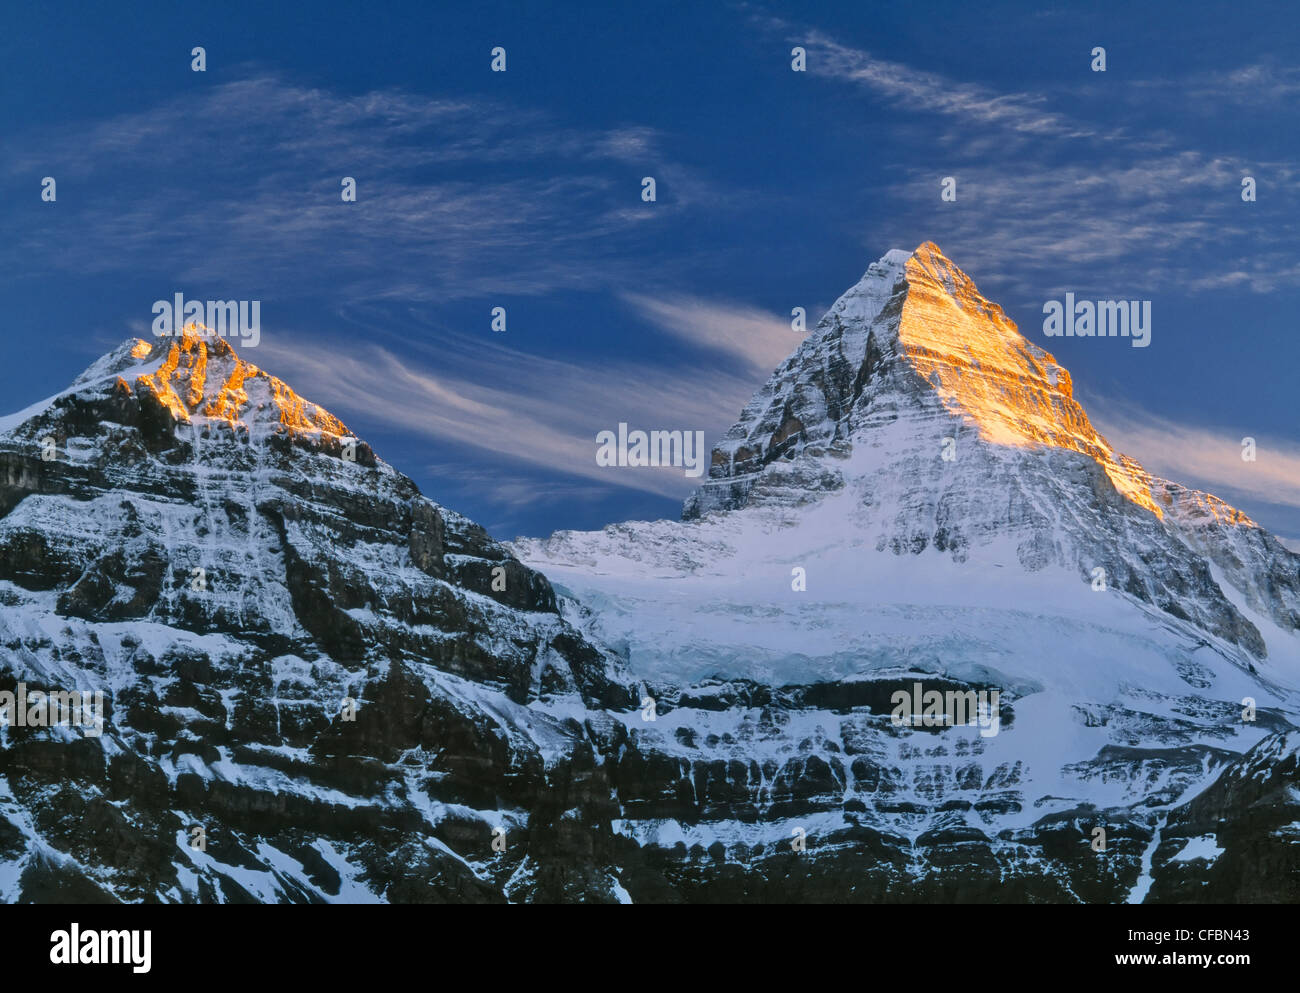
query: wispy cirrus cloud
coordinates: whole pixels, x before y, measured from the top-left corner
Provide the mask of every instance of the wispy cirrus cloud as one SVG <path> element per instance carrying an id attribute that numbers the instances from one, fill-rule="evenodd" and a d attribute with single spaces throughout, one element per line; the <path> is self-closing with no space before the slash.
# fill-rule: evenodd
<path id="1" fill-rule="evenodd" d="M 1244 428 L 1236 430 L 1183 424 L 1153 414 L 1127 402 L 1111 400 L 1099 405 L 1105 414 L 1093 418 L 1102 434 L 1119 450 L 1139 460 L 1150 471 L 1159 476 L 1188 485 L 1194 485 L 1231 502 L 1243 500 L 1300 510 L 1300 445 Z M 1246 437 L 1255 439 L 1254 461 L 1242 459 Z"/>
<path id="2" fill-rule="evenodd" d="M 1300 92 L 1300 68 L 1264 61 L 1222 71 L 1204 72 L 1191 76 L 1135 81 L 1134 86 L 1137 92 L 1148 98 L 1152 92 L 1175 93 L 1182 99 L 1196 101 L 1205 107 L 1225 111 L 1246 106 L 1290 104 Z"/>
<path id="3" fill-rule="evenodd" d="M 840 43 L 821 30 L 793 31 L 788 37 L 807 48 L 809 72 L 861 86 L 887 99 L 896 101 L 899 111 L 934 113 L 958 118 L 969 124 L 996 127 L 1027 135 L 1075 138 L 1096 136 L 1095 129 L 1047 108 L 1045 96 L 1023 92 L 1001 93 L 982 85 L 955 81 L 940 74 L 915 68 L 875 56 L 865 50 Z"/>
<path id="4" fill-rule="evenodd" d="M 14 178 L 54 175 L 60 182 L 58 207 L 0 244 L 0 260 L 14 274 L 64 270 L 82 274 L 125 272 L 137 280 L 162 271 L 178 281 L 220 281 L 254 297 L 266 287 L 318 285 L 322 295 L 353 301 L 368 299 L 447 300 L 491 293 L 540 294 L 567 288 L 596 289 L 637 279 L 652 232 L 685 210 L 720 209 L 736 197 L 665 154 L 660 134 L 637 124 L 601 129 L 569 127 L 542 113 L 487 99 L 442 99 L 393 90 L 351 95 L 293 84 L 263 72 L 87 126 L 53 125 L 9 143 L 0 171 Z M 659 203 L 642 204 L 640 178 L 648 173 L 659 177 Z M 357 203 L 344 203 L 339 196 L 344 175 L 357 180 Z"/>
<path id="5" fill-rule="evenodd" d="M 1266 61 L 1187 79 L 1125 80 L 1121 86 L 1098 86 L 1096 80 L 1009 91 L 891 60 L 822 30 L 756 14 L 750 20 L 765 32 L 806 47 L 808 73 L 886 101 L 903 115 L 891 133 L 926 151 L 891 164 L 879 195 L 911 205 L 910 230 L 939 242 L 953 256 L 981 259 L 983 269 L 1026 296 L 1042 298 L 1065 269 L 1073 270 L 1071 289 L 1091 280 L 1110 284 L 1121 271 L 1127 287 L 1149 293 L 1237 288 L 1260 294 L 1300 285 L 1300 232 L 1285 224 L 1261 225 L 1248 211 L 1295 210 L 1294 188 L 1300 162 L 1292 156 L 1258 160 L 1239 153 L 1188 146 L 1176 131 L 1142 125 L 1130 133 L 1105 106 L 1114 102 L 1197 118 L 1208 111 L 1238 114 L 1243 106 L 1283 105 L 1300 89 L 1300 70 Z M 1242 177 L 1251 175 L 1268 197 L 1259 204 L 1242 204 Z M 1211 270 L 1188 255 L 1211 242 L 1220 256 Z M 940 180 L 947 175 L 957 179 L 957 202 L 939 201 Z"/>
<path id="6" fill-rule="evenodd" d="M 1300 171 L 1288 162 L 1247 163 L 1239 159 L 1188 151 L 1108 163 L 1059 163 L 1048 165 L 967 164 L 957 168 L 958 204 L 945 206 L 945 251 L 981 259 L 981 270 L 1040 300 L 1058 291 L 1061 272 L 1072 272 L 1069 289 L 1083 290 L 1086 283 L 1114 290 L 1117 279 L 1122 279 L 1124 292 L 1203 291 L 1231 287 L 1262 293 L 1300 284 L 1300 234 L 1284 226 L 1261 229 L 1250 212 L 1260 208 L 1241 201 L 1241 178 L 1250 174 L 1272 195 L 1294 183 Z M 934 213 L 939 175 L 911 179 L 892 185 L 891 195 L 912 205 L 918 214 Z M 1208 271 L 1187 248 L 1214 243 L 1219 257 Z"/>
<path id="7" fill-rule="evenodd" d="M 626 421 L 631 429 L 704 431 L 706 448 L 731 424 L 758 384 L 752 376 L 708 366 L 662 367 L 596 356 L 581 361 L 544 358 L 481 338 L 448 334 L 411 341 L 400 353 L 379 344 L 347 345 L 348 363 L 338 361 L 339 350 L 302 345 L 316 336 L 285 334 L 261 343 L 255 360 L 264 367 L 351 424 L 361 420 L 476 451 L 480 464 L 501 466 L 504 477 L 512 465 L 526 465 L 569 479 L 681 499 L 703 480 L 685 476 L 681 468 L 602 467 L 596 464 L 596 434 Z M 514 495 L 525 499 L 530 488 L 517 487 Z M 459 356 L 453 367 L 445 359 L 452 354 Z"/>
<path id="8" fill-rule="evenodd" d="M 756 375 L 755 387 L 796 348 L 801 339 L 789 321 L 754 307 L 743 304 L 704 299 L 682 294 L 666 294 L 624 293 L 621 298 L 636 310 L 642 318 L 671 336 L 692 345 L 723 353 L 739 360 Z M 808 326 L 815 324 L 818 316 L 808 315 Z"/>

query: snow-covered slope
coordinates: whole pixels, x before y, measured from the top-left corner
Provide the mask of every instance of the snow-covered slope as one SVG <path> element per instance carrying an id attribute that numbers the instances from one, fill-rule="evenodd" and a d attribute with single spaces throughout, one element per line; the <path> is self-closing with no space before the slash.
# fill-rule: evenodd
<path id="1" fill-rule="evenodd" d="M 0 690 L 104 692 L 104 728 L 0 726 L 0 900 L 591 901 L 1300 900 L 1297 557 L 1221 500 L 1157 479 L 1109 447 L 1071 397 L 1068 374 L 1013 327 L 933 245 L 877 262 L 761 389 L 714 453 L 710 475 L 677 521 L 637 522 L 503 547 L 468 520 L 428 499 L 328 412 L 198 329 L 158 342 L 130 341 L 94 364 L 64 392 L 0 421 Z M 893 693 L 919 685 L 948 693 L 999 693 L 997 720 L 980 726 L 908 727 L 893 722 Z"/>
<path id="2" fill-rule="evenodd" d="M 97 362 L 67 391 L 4 422 L 0 441 L 0 691 L 102 692 L 106 699 L 102 736 L 74 727 L 0 726 L 0 900 L 485 900 L 539 895 L 615 899 L 609 879 L 573 870 L 560 882 L 538 883 L 523 837 L 551 838 L 543 800 L 566 795 L 549 777 L 566 776 L 572 751 L 591 747 L 570 712 L 632 703 L 611 655 L 588 642 L 558 615 L 552 588 L 469 521 L 425 498 L 332 415 L 234 353 L 226 342 L 191 329 L 179 339 L 129 342 Z M 506 854 L 491 848 L 497 826 L 512 836 Z M 564 865 L 564 845 L 550 841 L 553 861 Z M 203 829 L 206 848 L 192 846 L 193 829 Z"/>
<path id="3" fill-rule="evenodd" d="M 804 818 L 821 817 L 822 843 L 838 849 L 863 828 L 908 840 L 899 850 L 916 881 L 949 893 L 941 864 L 958 841 L 1027 891 L 1050 898 L 1087 898 L 1077 886 L 1102 885 L 1074 864 L 1027 851 L 1018 831 L 1037 839 L 1067 818 L 1072 858 L 1090 856 L 1091 827 L 1122 824 L 1129 850 L 1110 849 L 1108 900 L 1133 890 L 1159 825 L 1252 748 L 1293 726 L 1300 711 L 1300 560 L 1250 519 L 1214 497 L 1154 478 L 1100 437 L 1072 396 L 1070 375 L 1015 327 L 934 244 L 912 252 L 891 251 L 834 305 L 807 339 L 758 391 L 714 452 L 710 478 L 687 502 L 682 521 L 637 522 L 513 543 L 514 552 L 582 602 L 574 622 L 625 655 L 632 674 L 679 708 L 634 732 L 647 744 L 691 763 L 816 760 L 826 773 Z M 1000 690 L 1004 727 L 991 737 L 969 728 L 900 731 L 883 718 L 891 691 L 916 683 Z M 711 818 L 698 811 L 693 838 L 769 843 L 790 832 L 788 818 Z M 745 722 L 764 719 L 754 696 L 781 700 L 783 727 L 756 740 Z M 650 844 L 666 827 L 649 816 L 625 820 L 624 831 Z M 1300 898 L 1300 849 L 1290 844 L 1280 885 Z M 1158 876 L 1175 840 L 1166 830 L 1155 863 Z M 1256 701 L 1255 721 L 1242 720 L 1245 698 Z M 871 757 L 859 776 L 858 753 Z"/>

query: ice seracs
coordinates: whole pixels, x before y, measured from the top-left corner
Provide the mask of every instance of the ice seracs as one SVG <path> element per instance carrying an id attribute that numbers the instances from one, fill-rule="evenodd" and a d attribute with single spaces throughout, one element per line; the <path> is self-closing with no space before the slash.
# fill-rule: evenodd
<path id="1" fill-rule="evenodd" d="M 1221 500 L 1151 477 L 1103 442 L 1069 395 L 1069 378 L 931 245 L 876 262 L 745 406 L 679 521 L 631 522 L 514 546 L 563 585 L 553 585 L 467 519 L 435 503 L 359 441 L 349 459 L 340 421 L 217 341 L 124 342 L 60 394 L 0 421 L 0 687 L 104 689 L 103 734 L 91 738 L 71 727 L 0 727 L 0 900 L 580 902 L 1296 900 L 1298 884 L 1297 557 Z M 921 721 L 893 722 L 898 690 L 921 702 Z M 1108 835 L 1104 860 L 1088 844 L 1098 827 Z M 188 842 L 197 823 L 209 841 L 201 853 Z"/>
<path id="2" fill-rule="evenodd" d="M 717 838 L 768 845 L 800 820 L 780 821 L 776 811 L 822 816 L 819 843 L 854 852 L 880 834 L 907 838 L 898 848 L 916 884 L 950 895 L 962 887 L 943 867 L 1049 893 L 1045 878 L 1070 881 L 1053 899 L 1089 899 L 1096 863 L 1048 854 L 1038 838 L 1057 837 L 1087 853 L 1091 828 L 1107 824 L 1113 870 L 1119 835 L 1133 841 L 1114 899 L 1166 899 L 1208 883 L 1172 856 L 1206 831 L 1204 809 L 1225 810 L 1236 793 L 1212 787 L 1263 767 L 1272 792 L 1292 768 L 1286 734 L 1300 718 L 1300 560 L 1248 517 L 1214 497 L 1154 477 L 1102 438 L 1074 397 L 1069 372 L 1017 328 L 936 245 L 925 243 L 912 252 L 890 251 L 866 271 L 753 396 L 713 451 L 709 477 L 686 502 L 681 521 L 632 522 L 514 542 L 512 548 L 583 604 L 574 621 L 627 656 L 630 673 L 679 706 L 637 734 L 693 768 L 771 755 L 754 791 L 798 782 L 821 799 L 804 805 L 786 799 L 738 824 L 720 812 L 674 826 L 686 840 Z M 984 738 L 964 727 L 882 730 L 892 692 L 1001 695 L 999 733 Z M 1257 844 L 1293 867 L 1284 889 L 1300 878 L 1300 862 L 1270 814 L 1215 863 L 1271 886 L 1248 868 Z M 669 847 L 675 833 L 629 816 L 622 829 L 641 845 Z M 1268 701 L 1256 721 L 1242 719 L 1244 698 Z"/>

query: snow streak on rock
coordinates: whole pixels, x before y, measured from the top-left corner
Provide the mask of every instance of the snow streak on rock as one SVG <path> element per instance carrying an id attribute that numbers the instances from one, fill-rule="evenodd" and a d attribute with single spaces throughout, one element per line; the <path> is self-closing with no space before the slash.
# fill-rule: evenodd
<path id="1" fill-rule="evenodd" d="M 1217 829 L 1196 809 L 1204 790 L 1263 763 L 1273 790 L 1295 757 L 1286 749 L 1270 764 L 1296 721 L 1300 668 L 1300 560 L 1244 514 L 1214 497 L 1151 476 L 1100 437 L 1074 398 L 1069 373 L 1016 328 L 935 245 L 889 252 L 834 304 L 812 333 L 756 393 L 713 453 L 709 480 L 686 502 L 682 521 L 635 522 L 514 542 L 514 551 L 585 604 L 575 623 L 626 655 L 631 672 L 677 709 L 634 732 L 638 741 L 692 763 L 695 797 L 705 796 L 670 831 L 648 814 L 628 815 L 621 830 L 659 851 L 675 841 L 770 846 L 794 823 L 819 826 L 818 887 L 834 872 L 861 873 L 854 883 L 818 890 L 839 899 L 988 899 L 1121 900 L 1138 891 L 1147 899 L 1212 899 L 1300 899 L 1300 852 L 1285 827 L 1294 816 L 1296 796 L 1269 812 L 1217 808 Z M 886 717 L 891 693 L 919 683 L 946 690 L 1000 689 L 1005 723 L 995 738 L 964 728 L 924 732 L 894 727 Z M 1172 858 L 1194 837 L 1218 831 L 1238 839 L 1214 865 Z M 1092 826 L 1107 825 L 1111 853 L 1102 861 L 1087 844 Z M 726 808 L 719 776 L 755 805 Z M 738 861 L 760 877 L 774 864 L 752 857 Z M 1241 719 L 1245 697 L 1263 707 L 1254 723 Z M 807 589 L 791 588 L 794 569 L 802 570 Z M 1242 869 L 1261 858 L 1279 870 Z"/>
<path id="2" fill-rule="evenodd" d="M 420 491 L 328 412 L 195 327 L 177 339 L 124 342 L 57 396 L 0 420 L 0 689 L 105 691 L 103 735 L 63 726 L 0 727 L 0 899 L 206 901 L 580 901 L 1300 900 L 1299 558 L 1222 500 L 1150 476 L 1095 433 L 1055 360 L 1024 337 L 935 246 L 879 260 L 757 392 L 713 454 L 710 476 L 675 521 L 635 522 L 505 546 Z M 975 727 L 900 727 L 891 719 L 893 693 L 920 683 L 933 690 L 1001 694 L 998 733 Z M 1089 847 L 1093 827 L 1108 829 L 1104 858 Z"/>

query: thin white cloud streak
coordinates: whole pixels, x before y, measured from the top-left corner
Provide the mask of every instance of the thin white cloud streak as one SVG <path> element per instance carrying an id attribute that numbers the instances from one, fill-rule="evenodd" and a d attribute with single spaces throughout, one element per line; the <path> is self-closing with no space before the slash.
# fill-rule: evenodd
<path id="1" fill-rule="evenodd" d="M 880 195 L 914 204 L 917 240 L 934 239 L 954 257 L 981 258 L 985 271 L 998 275 L 1026 296 L 1041 296 L 1044 289 L 1033 284 L 1039 273 L 1111 265 L 1134 288 L 1149 292 L 1241 288 L 1260 294 L 1300 285 L 1300 250 L 1295 231 L 1284 224 L 1263 231 L 1242 214 L 1240 179 L 1250 174 L 1275 195 L 1285 195 L 1300 174 L 1296 161 L 1249 161 L 1179 147 L 1176 132 L 1130 134 L 1108 122 L 1103 128 L 1048 108 L 1046 96 L 1028 92 L 1005 92 L 881 58 L 820 31 L 759 14 L 750 19 L 766 32 L 780 34 L 808 50 L 808 73 L 859 87 L 911 114 L 932 114 L 958 122 L 936 135 L 933 127 L 908 119 L 892 127 L 933 150 L 933 173 L 910 161 L 893 163 L 889 171 L 911 177 L 883 188 Z M 1134 81 L 1121 98 L 1169 92 L 1179 110 L 1200 115 L 1217 90 L 1221 111 L 1245 102 L 1276 105 L 1289 99 L 1300 86 L 1300 70 L 1261 63 L 1196 81 Z M 1213 243 L 1221 253 L 1220 265 L 1211 270 L 1185 262 L 1185 256 Z M 939 203 L 939 180 L 946 175 L 957 177 L 957 203 Z M 1107 160 L 1098 165 L 1096 142 L 1107 142 Z"/>
<path id="2" fill-rule="evenodd" d="M 1003 94 L 976 84 L 956 82 L 941 75 L 878 58 L 863 50 L 841 44 L 820 31 L 812 30 L 791 36 L 808 50 L 808 68 L 810 72 L 863 86 L 897 103 L 900 110 L 929 112 L 961 118 L 964 122 L 1003 128 L 1028 135 L 1062 137 L 1094 137 L 1094 130 L 1072 121 L 1062 114 L 1043 109 L 1044 98 L 1028 93 Z"/>
<path id="3" fill-rule="evenodd" d="M 325 350 L 263 340 L 254 360 L 302 394 L 349 421 L 366 418 L 414 436 L 422 436 L 477 450 L 483 462 L 500 464 L 503 486 L 510 479 L 511 462 L 520 462 L 558 474 L 680 499 L 706 478 L 686 477 L 679 468 L 602 467 L 596 464 L 596 433 L 626 422 L 630 429 L 705 431 L 705 473 L 710 445 L 734 420 L 759 383 L 705 367 L 685 372 L 619 363 L 578 363 L 537 357 L 500 346 L 464 341 L 459 353 L 467 359 L 455 372 L 436 371 L 417 358 L 418 349 L 405 361 L 381 345 L 349 347 L 349 362 L 343 364 Z"/>
<path id="4" fill-rule="evenodd" d="M 1003 279 L 1024 293 L 1044 299 L 1060 289 L 1090 290 L 1081 280 L 1092 278 L 1096 290 L 1157 293 L 1171 290 L 1204 291 L 1228 287 L 1263 293 L 1300 284 L 1296 232 L 1282 225 L 1270 230 L 1259 230 L 1242 211 L 1255 208 L 1240 201 L 1241 176 L 1249 174 L 1277 189 L 1295 181 L 1297 168 L 1284 162 L 1257 163 L 1253 168 L 1243 162 L 1190 151 L 1135 159 L 1113 165 L 1077 164 L 1038 168 L 981 163 L 956 167 L 958 202 L 935 216 L 939 174 L 891 185 L 889 196 L 912 204 L 915 212 L 941 222 L 946 233 L 939 243 L 952 257 L 980 258 L 982 273 Z M 1213 268 L 1189 265 L 1185 256 L 1207 244 L 1216 244 L 1219 256 Z M 1071 269 L 1079 273 L 1066 287 L 1054 285 Z M 1049 286 L 1039 278 L 1046 271 L 1057 274 Z"/>
<path id="5" fill-rule="evenodd" d="M 176 160 L 192 149 L 220 148 L 223 169 L 247 169 L 251 175 L 266 176 L 269 156 L 280 166 L 288 158 L 294 165 L 339 159 L 368 174 L 439 163 L 509 161 L 550 155 L 557 159 L 614 160 L 636 163 L 656 154 L 657 132 L 635 125 L 603 131 L 555 127 L 546 115 L 485 98 L 450 100 L 391 89 L 351 95 L 293 85 L 272 74 L 255 73 L 202 92 L 182 95 L 143 111 L 125 112 L 93 126 L 61 125 L 35 131 L 12 149 L 8 173 L 26 175 L 55 157 L 70 175 L 89 174 L 109 163 L 134 164 L 158 162 L 158 150 L 166 147 Z"/>
<path id="6" fill-rule="evenodd" d="M 1225 429 L 1182 425 L 1123 402 L 1105 404 L 1106 416 L 1094 418 L 1100 431 L 1117 449 L 1137 459 L 1147 470 L 1160 477 L 1208 491 L 1229 501 L 1251 499 L 1287 508 L 1300 508 L 1300 447 L 1246 430 L 1239 433 Z M 1256 439 L 1256 459 L 1252 462 L 1242 460 L 1243 440 L 1248 436 Z"/>
<path id="7" fill-rule="evenodd" d="M 426 473 L 442 482 L 456 483 L 496 506 L 514 509 L 544 505 L 552 505 L 593 503 L 608 496 L 614 486 L 596 486 L 590 478 L 575 478 L 563 482 L 550 475 L 546 478 L 527 475 L 522 471 L 513 473 L 507 478 L 499 471 L 463 464 L 439 464 L 424 466 Z"/>
<path id="8" fill-rule="evenodd" d="M 687 295 L 652 295 L 625 292 L 621 298 L 636 310 L 641 318 L 683 342 L 718 351 L 739 359 L 751 368 L 757 376 L 755 387 L 801 344 L 802 337 L 793 330 L 790 322 L 762 310 L 742 304 L 707 300 Z M 807 318 L 808 327 L 813 326 L 818 318 L 810 314 Z"/>
<path id="9" fill-rule="evenodd" d="M 445 100 L 398 91 L 380 91 L 351 96 L 256 75 L 83 128 L 58 124 L 16 137 L 0 169 L 12 176 L 55 174 L 75 210 L 52 212 L 44 223 L 18 230 L 0 246 L 0 262 L 13 272 L 127 273 L 134 281 L 162 271 L 185 283 L 221 281 L 221 296 L 272 297 L 281 288 L 315 282 L 348 301 L 394 298 L 437 301 L 491 294 L 533 295 L 566 289 L 598 290 L 628 283 L 640 273 L 649 241 L 670 218 L 740 202 L 740 191 L 721 189 L 663 153 L 659 133 L 638 125 L 585 129 L 560 126 L 548 115 L 486 100 Z M 659 176 L 661 199 L 651 209 L 640 201 L 640 175 Z M 340 201 L 342 176 L 358 180 L 357 203 Z"/>
<path id="10" fill-rule="evenodd" d="M 1227 71 L 1199 74 L 1188 77 L 1133 81 L 1132 87 L 1139 92 L 1172 91 L 1187 101 L 1195 101 L 1203 113 L 1213 109 L 1228 111 L 1247 106 L 1291 105 L 1300 91 L 1300 68 L 1260 62 Z"/>

